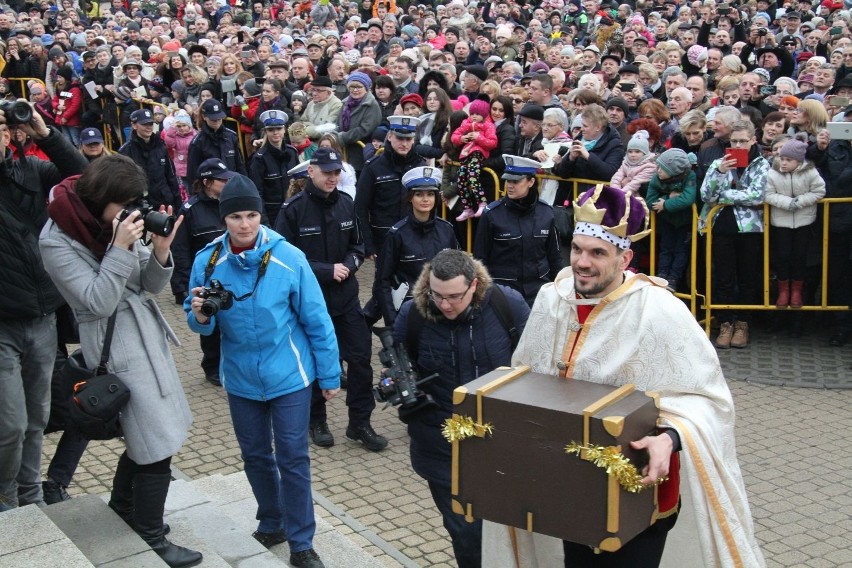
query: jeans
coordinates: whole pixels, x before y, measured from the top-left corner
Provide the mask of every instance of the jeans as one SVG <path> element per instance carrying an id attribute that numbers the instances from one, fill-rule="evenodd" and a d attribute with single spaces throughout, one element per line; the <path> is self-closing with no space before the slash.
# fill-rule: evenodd
<path id="1" fill-rule="evenodd" d="M 43 433 L 49 419 L 52 374 L 57 345 L 55 315 L 50 315 L 32 319 L 0 320 L 0 507 L 22 506 L 42 501 L 41 478 L 40 474 Z"/>
<path id="2" fill-rule="evenodd" d="M 451 502 L 451 495 L 450 488 L 433 482 L 428 481 L 428 485 L 434 501 L 443 517 L 443 524 L 450 536 L 457 565 L 461 568 L 481 568 L 482 544 L 482 520 L 478 519 L 471 523 L 467 522 L 463 515 L 453 512 Z"/>
<path id="3" fill-rule="evenodd" d="M 76 147 L 80 146 L 80 126 L 60 126 L 59 128 L 63 135 Z"/>
<path id="4" fill-rule="evenodd" d="M 315 522 L 311 489 L 310 460 L 308 449 L 308 428 L 311 394 L 311 386 L 267 401 L 256 401 L 229 394 L 228 399 L 235 432 L 240 447 L 246 474 L 258 504 L 256 517 L 259 521 L 258 531 L 269 533 L 285 529 L 292 554 L 313 548 L 312 540 L 315 532 Z"/>

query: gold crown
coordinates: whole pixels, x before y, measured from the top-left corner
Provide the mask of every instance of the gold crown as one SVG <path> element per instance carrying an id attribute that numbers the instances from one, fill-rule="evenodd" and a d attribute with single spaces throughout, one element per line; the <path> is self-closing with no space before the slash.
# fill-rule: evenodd
<path id="1" fill-rule="evenodd" d="M 579 199 L 575 201 L 573 206 L 575 222 L 584 222 L 600 226 L 607 231 L 619 237 L 629 238 L 631 242 L 635 242 L 650 234 L 649 221 L 649 211 L 645 202 L 640 196 L 636 196 L 635 202 L 639 204 L 644 211 L 644 230 L 628 236 L 628 222 L 631 210 L 633 191 L 625 191 L 625 211 L 618 224 L 614 226 L 602 225 L 607 209 L 597 209 L 596 204 L 604 188 L 604 184 L 597 184 L 592 194 L 585 200 L 581 206 L 578 205 Z"/>

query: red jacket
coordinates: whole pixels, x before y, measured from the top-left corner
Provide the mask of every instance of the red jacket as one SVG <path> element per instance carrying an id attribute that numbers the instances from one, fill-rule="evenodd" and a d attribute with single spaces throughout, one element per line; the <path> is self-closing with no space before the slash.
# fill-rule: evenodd
<path id="1" fill-rule="evenodd" d="M 466 134 L 472 132 L 479 132 L 479 137 L 469 142 L 465 142 L 459 157 L 464 158 L 476 151 L 481 152 L 484 158 L 490 157 L 490 151 L 498 147 L 498 141 L 495 124 L 489 117 L 484 122 L 478 123 L 471 122 L 470 118 L 466 118 L 458 128 L 452 133 L 451 140 L 457 146 L 463 146 L 462 137 Z"/>
<path id="2" fill-rule="evenodd" d="M 74 127 L 79 126 L 80 122 L 81 109 L 83 101 L 83 97 L 81 89 L 77 82 L 73 82 L 65 91 L 55 94 L 52 101 L 56 124 L 60 126 L 70 126 Z M 59 106 L 64 102 L 64 107 Z"/>
<path id="3" fill-rule="evenodd" d="M 238 120 L 240 124 L 240 132 L 248 134 L 253 134 L 253 126 L 255 122 L 255 119 L 260 101 L 260 97 L 251 97 L 253 98 L 246 99 L 247 109 L 243 110 L 241 106 L 235 103 L 231 108 L 231 113 L 232 117 Z"/>

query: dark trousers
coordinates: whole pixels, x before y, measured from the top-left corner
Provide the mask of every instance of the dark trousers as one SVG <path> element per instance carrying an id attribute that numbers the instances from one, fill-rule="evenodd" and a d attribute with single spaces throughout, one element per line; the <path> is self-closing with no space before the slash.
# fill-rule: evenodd
<path id="1" fill-rule="evenodd" d="M 372 347 L 370 331 L 360 309 L 348 311 L 332 317 L 341 358 L 347 363 L 348 386 L 346 397 L 350 426 L 369 424 L 372 411 L 376 407 L 372 392 L 372 369 L 370 365 Z M 317 380 L 313 384 L 310 420 L 312 424 L 327 421 L 326 404 Z"/>
<path id="2" fill-rule="evenodd" d="M 563 541 L 566 568 L 582 567 L 587 568 L 657 568 L 660 563 L 668 533 L 676 523 L 677 513 L 656 522 L 638 535 L 617 551 L 595 553 L 594 549 L 589 546 Z"/>
<path id="3" fill-rule="evenodd" d="M 481 568 L 482 558 L 482 521 L 478 519 L 471 523 L 467 522 L 463 516 L 452 511 L 450 488 L 429 481 L 428 485 L 434 501 L 443 518 L 443 524 L 450 536 L 458 568 Z"/>
<path id="4" fill-rule="evenodd" d="M 656 225 L 659 238 L 659 256 L 657 264 L 657 274 L 666 276 L 674 280 L 679 280 L 683 277 L 689 261 L 689 240 L 691 228 L 688 224 L 681 227 L 675 226 L 658 216 Z"/>
<path id="5" fill-rule="evenodd" d="M 221 334 L 217 323 L 213 331 L 210 335 L 200 335 L 200 344 L 203 355 L 201 365 L 205 375 L 218 375 L 220 371 L 221 341 Z"/>
<path id="6" fill-rule="evenodd" d="M 778 280 L 804 280 L 806 271 L 807 256 L 809 244 L 812 232 L 812 224 L 804 227 L 794 228 L 772 227 L 770 234 L 771 258 Z"/>
<path id="7" fill-rule="evenodd" d="M 717 233 L 714 229 L 712 256 L 713 283 L 712 302 L 716 304 L 755 304 L 758 300 L 757 294 L 762 264 L 761 255 L 762 233 Z M 733 310 L 719 310 L 716 315 L 721 323 L 732 323 L 738 320 L 747 323 L 751 321 L 751 314 L 748 310 L 738 313 Z"/>
<path id="8" fill-rule="evenodd" d="M 64 487 L 69 486 L 81 458 L 87 447 L 89 440 L 82 436 L 76 428 L 69 424 L 63 432 L 47 471 L 47 477 Z"/>
<path id="9" fill-rule="evenodd" d="M 852 232 L 834 233 L 829 234 L 828 255 L 828 292 L 830 305 L 852 305 L 852 289 L 850 289 L 850 281 L 852 281 Z M 852 331 L 852 318 L 848 312 L 839 311 L 834 313 L 836 332 L 848 333 Z"/>

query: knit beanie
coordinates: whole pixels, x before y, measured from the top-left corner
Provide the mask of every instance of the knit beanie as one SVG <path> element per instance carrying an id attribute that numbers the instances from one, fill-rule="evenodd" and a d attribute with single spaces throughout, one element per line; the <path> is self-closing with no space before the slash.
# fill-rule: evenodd
<path id="1" fill-rule="evenodd" d="M 262 202 L 255 185 L 248 177 L 240 174 L 236 174 L 223 187 L 219 200 L 219 213 L 222 220 L 228 215 L 236 212 L 245 211 L 252 211 L 263 212 Z"/>
<path id="2" fill-rule="evenodd" d="M 369 76 L 365 73 L 360 71 L 355 71 L 350 74 L 346 84 L 348 84 L 354 81 L 358 82 L 365 86 L 368 91 L 372 88 L 372 81 Z"/>
<path id="3" fill-rule="evenodd" d="M 648 143 L 649 135 L 647 131 L 643 130 L 638 130 L 631 138 L 628 144 L 627 150 L 640 150 L 646 157 L 650 152 L 649 145 Z"/>
<path id="4" fill-rule="evenodd" d="M 243 87 L 248 95 L 252 97 L 257 96 L 261 94 L 261 87 L 257 83 L 256 79 L 253 78 L 248 80 L 243 83 Z"/>
<path id="5" fill-rule="evenodd" d="M 186 88 L 182 80 L 177 80 L 172 82 L 170 89 L 176 92 L 180 97 L 185 93 Z"/>
<path id="6" fill-rule="evenodd" d="M 402 27 L 401 33 L 403 33 L 413 39 L 421 31 L 415 26 L 410 24 Z"/>
<path id="7" fill-rule="evenodd" d="M 57 45 L 51 47 L 48 53 L 49 58 L 52 59 L 59 56 L 64 56 L 65 54 L 61 46 Z"/>
<path id="8" fill-rule="evenodd" d="M 192 120 L 189 114 L 184 110 L 180 110 L 174 115 L 174 119 L 176 123 L 184 124 L 192 127 Z"/>
<path id="9" fill-rule="evenodd" d="M 472 102 L 469 107 L 469 114 L 475 114 L 488 118 L 490 115 L 490 104 L 483 100 L 477 99 Z"/>
<path id="10" fill-rule="evenodd" d="M 658 156 L 656 160 L 656 165 L 668 175 L 673 178 L 680 176 L 689 170 L 695 162 L 694 154 L 688 154 L 682 150 L 677 148 L 667 150 Z"/>
<path id="11" fill-rule="evenodd" d="M 797 161 L 801 163 L 805 160 L 806 151 L 808 146 L 807 142 L 799 138 L 798 139 L 798 133 L 796 138 L 788 140 L 782 147 L 779 154 L 782 157 L 786 157 Z"/>
<path id="12" fill-rule="evenodd" d="M 536 61 L 530 66 L 529 71 L 530 73 L 534 74 L 538 73 L 542 73 L 546 74 L 551 69 L 546 62 L 540 61 Z"/>
<path id="13" fill-rule="evenodd" d="M 702 62 L 706 61 L 708 54 L 708 48 L 698 45 L 693 45 L 688 49 L 687 54 L 687 59 L 689 63 L 696 67 L 701 67 L 703 63 Z"/>

